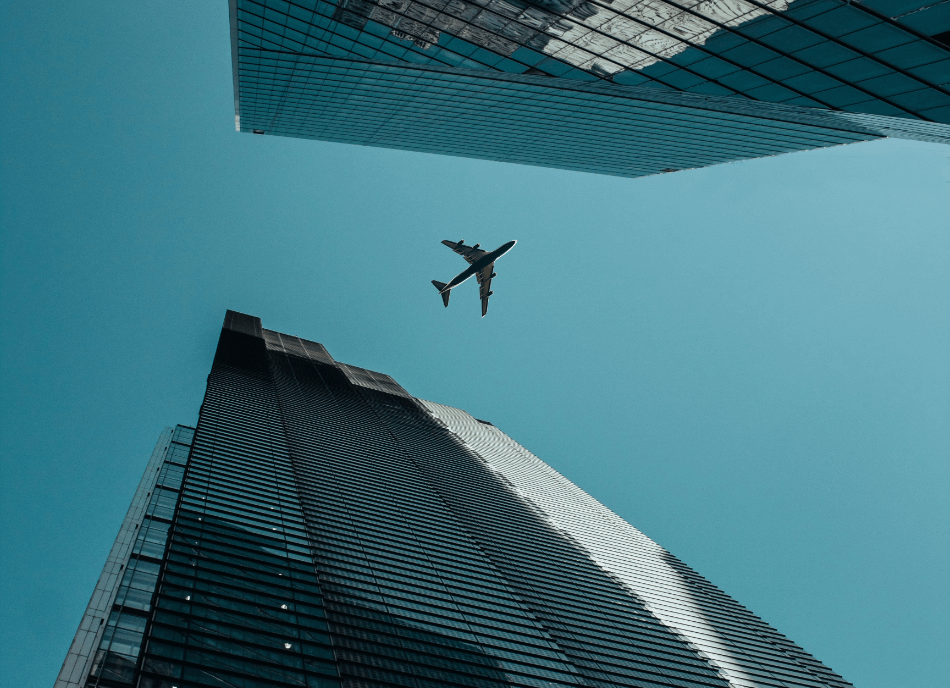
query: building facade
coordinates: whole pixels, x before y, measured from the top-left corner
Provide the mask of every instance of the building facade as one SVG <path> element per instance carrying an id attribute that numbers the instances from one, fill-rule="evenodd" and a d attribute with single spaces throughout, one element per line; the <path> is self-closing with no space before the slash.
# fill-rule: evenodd
<path id="1" fill-rule="evenodd" d="M 355 0 L 229 0 L 236 127 L 241 131 L 461 156 L 632 177 L 891 136 L 950 143 L 950 8 L 940 0 Z"/>
<path id="2" fill-rule="evenodd" d="M 406 688 L 662 688 L 843 688 L 847 682 L 486 421 L 456 409 L 412 397 L 389 376 L 337 362 L 321 344 L 263 329 L 258 318 L 228 311 L 195 430 L 179 426 L 161 436 L 57 682 L 56 688 Z"/>

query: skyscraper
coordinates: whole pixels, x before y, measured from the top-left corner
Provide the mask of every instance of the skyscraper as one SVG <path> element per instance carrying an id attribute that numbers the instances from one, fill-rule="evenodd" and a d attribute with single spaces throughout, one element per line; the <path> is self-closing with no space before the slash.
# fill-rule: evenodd
<path id="1" fill-rule="evenodd" d="M 336 362 L 321 344 L 263 329 L 258 318 L 228 311 L 195 430 L 180 426 L 161 435 L 62 670 L 55 688 L 196 688 L 200 686 L 242 688 L 473 688 L 768 687 L 839 688 L 848 683 L 486 421 L 456 409 L 412 397 L 389 376 Z"/>
<path id="2" fill-rule="evenodd" d="M 950 10 L 939 0 L 335 0 L 229 0 L 236 127 L 242 131 L 471 157 L 632 177 L 890 136 L 950 143 Z"/>

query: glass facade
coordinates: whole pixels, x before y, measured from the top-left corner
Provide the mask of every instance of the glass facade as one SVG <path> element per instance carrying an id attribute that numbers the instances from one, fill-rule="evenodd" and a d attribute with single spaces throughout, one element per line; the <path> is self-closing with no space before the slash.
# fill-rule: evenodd
<path id="1" fill-rule="evenodd" d="M 950 11 L 941 0 L 770 0 L 292 0 L 230 0 L 236 127 L 245 132 L 290 136 L 505 161 L 632 177 L 890 136 L 950 142 Z"/>
<path id="2" fill-rule="evenodd" d="M 192 444 L 195 429 L 180 425 L 163 431 L 153 452 L 116 539 L 56 682 L 56 688 L 79 688 L 92 685 L 130 685 L 134 678 L 161 568 L 169 532 Z"/>
<path id="3" fill-rule="evenodd" d="M 336 362 L 321 344 L 264 329 L 257 318 L 228 311 L 195 432 L 173 461 L 148 466 L 156 481 L 140 511 L 140 522 L 86 675 L 70 674 L 77 686 L 156 688 L 232 687 L 237 688 L 499 688 L 619 687 L 664 688 L 845 687 L 848 683 L 490 424 L 457 409 L 414 398 L 388 375 Z"/>

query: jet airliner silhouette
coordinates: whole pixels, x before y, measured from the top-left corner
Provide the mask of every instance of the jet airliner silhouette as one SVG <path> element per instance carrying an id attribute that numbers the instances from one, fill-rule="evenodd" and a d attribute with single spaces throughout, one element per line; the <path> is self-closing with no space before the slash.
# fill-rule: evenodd
<path id="1" fill-rule="evenodd" d="M 432 280 L 432 284 L 438 289 L 445 307 L 448 307 L 451 290 L 469 279 L 472 275 L 476 275 L 480 286 L 480 295 L 482 307 L 482 317 L 486 316 L 489 298 L 493 293 L 490 289 L 491 281 L 496 275 L 493 270 L 495 261 L 510 250 L 517 242 L 513 239 L 490 253 L 479 249 L 480 243 L 470 247 L 464 245 L 464 240 L 457 242 L 445 240 L 441 242 L 460 255 L 469 263 L 469 267 L 451 280 L 448 284 Z"/>

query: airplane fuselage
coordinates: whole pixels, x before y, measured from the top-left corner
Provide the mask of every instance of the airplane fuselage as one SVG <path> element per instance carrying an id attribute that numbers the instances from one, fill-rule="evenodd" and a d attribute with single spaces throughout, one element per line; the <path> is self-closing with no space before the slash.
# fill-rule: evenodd
<path id="1" fill-rule="evenodd" d="M 487 266 L 490 265 L 503 255 L 509 251 L 517 242 L 513 240 L 506 243 L 493 251 L 487 253 L 450 281 L 439 293 L 444 293 L 458 286 Z"/>

